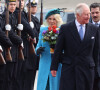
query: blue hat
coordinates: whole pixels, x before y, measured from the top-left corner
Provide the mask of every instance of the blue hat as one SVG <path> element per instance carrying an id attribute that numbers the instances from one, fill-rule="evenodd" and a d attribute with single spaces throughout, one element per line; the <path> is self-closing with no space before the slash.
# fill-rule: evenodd
<path id="1" fill-rule="evenodd" d="M 61 11 L 58 7 L 58 9 L 52 9 L 46 14 L 45 19 L 46 19 L 50 16 L 54 14 L 60 14 L 60 10 Z"/>

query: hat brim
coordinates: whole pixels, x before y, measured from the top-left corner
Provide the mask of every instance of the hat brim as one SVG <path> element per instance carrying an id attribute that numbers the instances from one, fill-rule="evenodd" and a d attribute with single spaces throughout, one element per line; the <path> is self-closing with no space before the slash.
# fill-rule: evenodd
<path id="1" fill-rule="evenodd" d="M 32 7 L 36 7 L 37 5 L 37 3 L 33 4 L 32 2 L 31 5 Z M 27 7 L 29 4 L 28 2 Z"/>
<path id="2" fill-rule="evenodd" d="M 31 7 L 36 7 L 38 5 L 31 5 Z"/>

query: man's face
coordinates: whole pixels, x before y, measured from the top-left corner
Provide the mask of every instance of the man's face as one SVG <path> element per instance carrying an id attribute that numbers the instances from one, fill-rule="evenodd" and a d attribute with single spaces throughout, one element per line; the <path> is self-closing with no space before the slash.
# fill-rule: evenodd
<path id="1" fill-rule="evenodd" d="M 87 24 L 89 22 L 90 16 L 90 12 L 89 8 L 85 7 L 84 6 L 83 11 L 81 14 L 77 14 L 77 20 L 78 20 L 80 24 Z"/>
<path id="2" fill-rule="evenodd" d="M 33 7 L 32 5 L 31 9 L 31 13 L 34 14 L 37 12 L 37 6 L 35 6 Z"/>
<path id="3" fill-rule="evenodd" d="M 24 7 L 24 0 L 21 0 L 21 9 L 25 8 Z M 19 8 L 19 0 L 16 0 L 16 7 Z"/>
<path id="4" fill-rule="evenodd" d="M 96 22 L 100 21 L 100 8 L 98 7 L 94 8 L 91 8 L 91 16 L 93 21 Z"/>
<path id="5" fill-rule="evenodd" d="M 16 7 L 16 2 L 9 2 L 8 10 L 13 13 L 15 11 Z"/>

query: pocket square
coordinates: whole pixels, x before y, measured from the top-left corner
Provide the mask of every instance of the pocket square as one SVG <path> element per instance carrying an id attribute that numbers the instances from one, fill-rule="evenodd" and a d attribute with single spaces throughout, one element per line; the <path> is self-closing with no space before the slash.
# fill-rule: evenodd
<path id="1" fill-rule="evenodd" d="M 96 37 L 91 37 L 91 39 L 94 39 Z"/>

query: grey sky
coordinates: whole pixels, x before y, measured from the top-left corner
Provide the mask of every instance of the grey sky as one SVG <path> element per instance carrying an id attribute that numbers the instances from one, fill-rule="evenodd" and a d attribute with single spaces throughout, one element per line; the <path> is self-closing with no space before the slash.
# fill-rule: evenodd
<path id="1" fill-rule="evenodd" d="M 43 7 L 46 8 L 50 8 L 48 9 L 55 8 L 67 8 L 68 11 L 73 11 L 75 7 L 78 3 L 85 3 L 89 5 L 94 2 L 100 2 L 100 0 L 43 0 L 44 4 L 43 2 Z M 38 7 L 40 7 L 40 1 L 42 0 L 39 0 L 39 4 Z"/>

